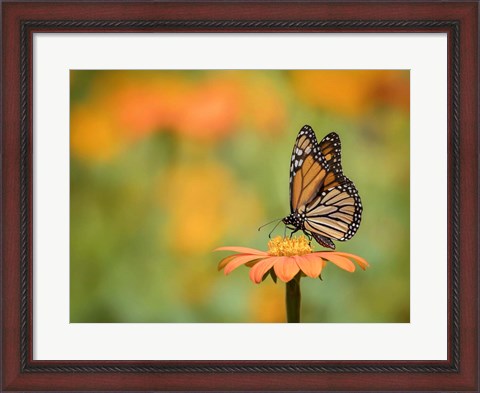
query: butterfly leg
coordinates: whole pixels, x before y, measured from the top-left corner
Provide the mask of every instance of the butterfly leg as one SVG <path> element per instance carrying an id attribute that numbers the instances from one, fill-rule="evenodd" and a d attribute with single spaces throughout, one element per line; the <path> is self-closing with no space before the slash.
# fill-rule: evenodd
<path id="1" fill-rule="evenodd" d="M 306 231 L 304 231 L 304 232 L 307 237 L 309 241 L 309 247 L 311 244 L 311 242 L 313 238 L 311 233 L 310 233 Z"/>
<path id="2" fill-rule="evenodd" d="M 297 230 L 299 229 L 295 229 L 295 230 L 291 232 L 290 236 L 290 240 L 292 238 L 293 234 L 294 234 L 299 231 Z"/>

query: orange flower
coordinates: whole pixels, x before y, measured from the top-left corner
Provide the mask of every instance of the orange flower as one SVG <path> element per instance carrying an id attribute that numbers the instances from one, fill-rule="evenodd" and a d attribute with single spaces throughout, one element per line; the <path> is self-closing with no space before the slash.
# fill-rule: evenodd
<path id="1" fill-rule="evenodd" d="M 285 282 L 289 282 L 300 272 L 304 275 L 317 279 L 328 261 L 349 272 L 355 272 L 355 264 L 350 260 L 354 260 L 364 271 L 369 265 L 366 260 L 358 256 L 349 253 L 329 251 L 319 252 L 313 252 L 308 240 L 303 236 L 296 238 L 283 238 L 279 236 L 269 241 L 268 246 L 268 252 L 245 247 L 220 247 L 214 251 L 233 251 L 239 253 L 225 258 L 219 263 L 218 270 L 224 269 L 224 273 L 227 275 L 242 264 L 251 267 L 250 273 L 250 277 L 253 282 L 258 284 L 264 280 L 269 272 Z"/>

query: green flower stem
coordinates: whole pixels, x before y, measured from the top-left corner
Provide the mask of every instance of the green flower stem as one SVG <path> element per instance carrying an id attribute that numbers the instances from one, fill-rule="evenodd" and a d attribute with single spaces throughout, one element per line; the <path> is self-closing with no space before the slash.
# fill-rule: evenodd
<path id="1" fill-rule="evenodd" d="M 287 322 L 290 323 L 300 323 L 300 309 L 301 299 L 300 280 L 300 276 L 298 276 L 286 283 L 286 300 Z"/>

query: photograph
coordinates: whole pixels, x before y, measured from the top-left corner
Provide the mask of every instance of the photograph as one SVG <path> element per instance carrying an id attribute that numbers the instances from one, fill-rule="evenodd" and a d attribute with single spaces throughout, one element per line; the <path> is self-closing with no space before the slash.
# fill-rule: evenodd
<path id="1" fill-rule="evenodd" d="M 410 323 L 410 70 L 70 70 L 70 323 Z"/>

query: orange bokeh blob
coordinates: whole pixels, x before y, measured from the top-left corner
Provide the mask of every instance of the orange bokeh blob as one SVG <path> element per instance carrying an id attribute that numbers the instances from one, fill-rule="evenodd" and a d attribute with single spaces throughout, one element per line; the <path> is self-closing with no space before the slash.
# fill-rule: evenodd
<path id="1" fill-rule="evenodd" d="M 240 119 L 241 97 L 241 87 L 235 79 L 219 78 L 205 81 L 194 87 L 184 102 L 182 110 L 177 113 L 176 125 L 179 132 L 184 135 L 203 139 L 212 140 L 226 135 L 232 131 Z"/>
<path id="2" fill-rule="evenodd" d="M 315 107 L 319 107 L 331 112 L 349 116 L 359 116 L 376 106 L 385 104 L 396 105 L 404 109 L 409 107 L 409 88 L 408 71 L 386 70 L 302 70 L 291 72 L 292 83 L 298 95 L 306 102 Z"/>

